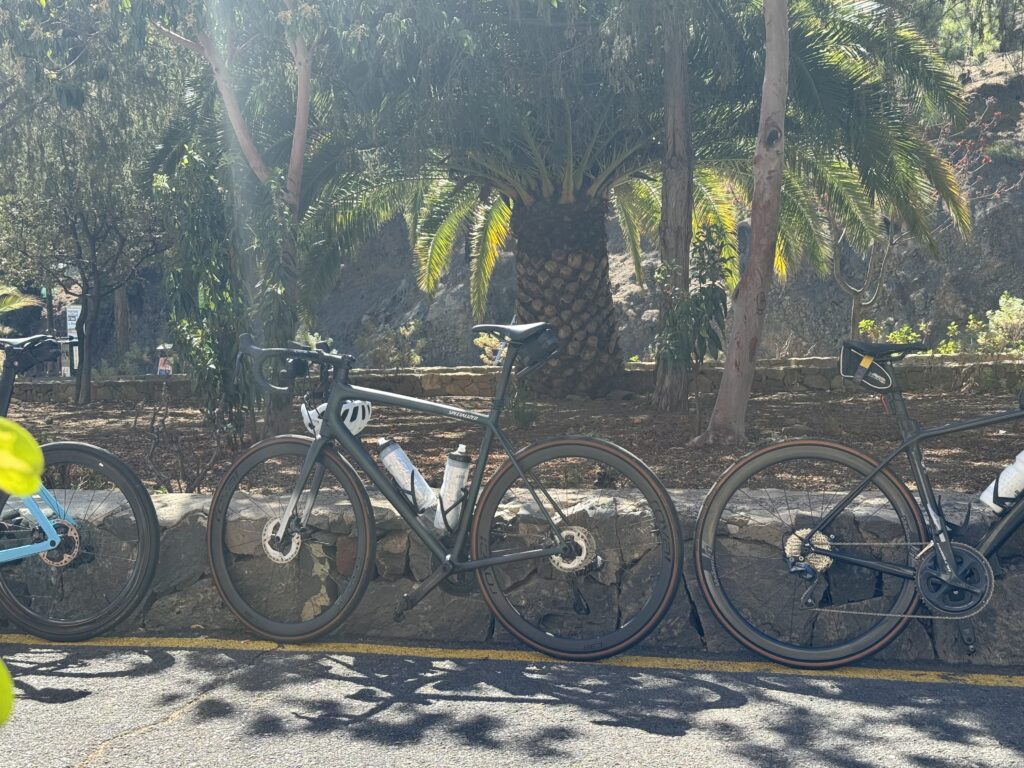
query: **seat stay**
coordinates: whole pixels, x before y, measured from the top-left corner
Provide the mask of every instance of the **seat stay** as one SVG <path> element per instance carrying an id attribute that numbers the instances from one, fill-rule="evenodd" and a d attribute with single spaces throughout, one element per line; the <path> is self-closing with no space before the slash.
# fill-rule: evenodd
<path id="1" fill-rule="evenodd" d="M 22 501 L 41 528 L 46 536 L 45 540 L 37 543 L 4 549 L 0 549 L 0 564 L 21 560 L 56 548 L 61 543 L 61 538 L 47 515 L 33 497 L 21 497 Z M 59 516 L 64 516 L 63 509 L 47 491 L 45 495 L 41 494 L 44 500 Z"/>

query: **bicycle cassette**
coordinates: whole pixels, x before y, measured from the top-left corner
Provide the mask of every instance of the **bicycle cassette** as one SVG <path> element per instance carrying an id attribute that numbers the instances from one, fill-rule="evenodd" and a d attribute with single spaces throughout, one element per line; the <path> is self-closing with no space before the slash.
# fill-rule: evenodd
<path id="1" fill-rule="evenodd" d="M 819 531 L 810 536 L 811 532 L 810 528 L 805 528 L 792 533 L 784 541 L 784 553 L 790 561 L 806 562 L 815 572 L 822 573 L 830 567 L 833 561 L 831 557 L 817 552 L 805 551 L 805 541 L 810 535 L 809 544 L 820 550 L 831 550 L 831 545 L 827 536 Z"/>

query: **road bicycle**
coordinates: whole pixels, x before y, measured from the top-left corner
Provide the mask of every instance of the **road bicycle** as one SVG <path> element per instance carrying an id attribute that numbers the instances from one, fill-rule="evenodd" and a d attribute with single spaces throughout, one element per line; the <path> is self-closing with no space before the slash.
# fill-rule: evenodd
<path id="1" fill-rule="evenodd" d="M 472 330 L 506 339 L 505 355 L 489 414 L 350 384 L 349 374 L 354 359 L 319 347 L 261 348 L 242 336 L 239 358 L 250 358 L 257 383 L 266 394 L 287 395 L 292 379 L 317 363 L 328 399 L 314 437 L 282 435 L 256 444 L 232 465 L 211 501 L 208 542 L 214 580 L 226 603 L 245 626 L 263 637 L 280 642 L 310 641 L 339 627 L 355 610 L 375 570 L 376 523 L 373 508 L 356 467 L 389 503 L 429 554 L 431 572 L 397 600 L 394 618 L 399 619 L 436 587 L 459 594 L 478 589 L 491 612 L 513 637 L 549 655 L 570 660 L 595 660 L 623 651 L 650 633 L 671 605 L 681 574 L 681 536 L 673 501 L 653 472 L 641 460 L 614 444 L 592 437 L 555 437 L 516 451 L 498 424 L 517 357 L 525 364 L 519 378 L 540 369 L 557 351 L 557 338 L 551 325 L 538 323 L 522 325 L 479 325 Z M 474 470 L 453 504 L 434 515 L 455 522 L 441 531 L 430 524 L 432 506 L 422 517 L 415 474 L 389 476 L 349 427 L 359 418 L 365 423 L 370 402 L 473 423 L 483 431 Z M 495 440 L 508 457 L 484 484 L 486 464 Z M 264 371 L 266 361 L 287 361 L 284 369 Z"/>
<path id="2" fill-rule="evenodd" d="M 959 527 L 948 521 L 925 466 L 921 444 L 929 439 L 1024 419 L 1024 392 L 1017 409 L 925 430 L 911 418 L 896 379 L 894 362 L 928 348 L 919 344 L 877 344 L 849 340 L 841 347 L 841 374 L 880 394 L 887 415 L 894 416 L 902 443 L 880 462 L 846 445 L 824 440 L 794 440 L 775 444 L 744 457 L 726 471 L 711 490 L 698 517 L 695 534 L 697 583 L 717 620 L 744 646 L 774 661 L 796 667 L 829 668 L 859 660 L 878 652 L 901 633 L 923 602 L 933 620 L 960 620 L 960 635 L 970 648 L 975 643 L 971 618 L 987 606 L 993 594 L 997 551 L 1024 522 L 1024 492 L 1009 498 L 994 493 L 999 515 L 975 547 L 958 540 L 970 519 L 970 505 Z M 891 465 L 901 454 L 906 456 L 921 501 L 917 501 Z"/>
<path id="3" fill-rule="evenodd" d="M 113 454 L 92 445 L 76 442 L 58 442 L 42 446 L 45 465 L 41 489 L 32 497 L 0 496 L 0 612 L 34 635 L 56 641 L 80 641 L 105 632 L 126 618 L 146 596 L 157 566 L 159 543 L 159 523 L 150 497 L 133 471 Z M 7 416 L 16 376 L 35 366 L 60 359 L 59 343 L 47 334 L 22 338 L 0 339 L 4 358 L 0 384 L 0 415 Z"/>

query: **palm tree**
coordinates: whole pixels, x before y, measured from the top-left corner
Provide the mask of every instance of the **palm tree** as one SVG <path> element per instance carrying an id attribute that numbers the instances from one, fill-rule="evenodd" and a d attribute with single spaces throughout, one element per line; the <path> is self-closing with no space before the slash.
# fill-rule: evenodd
<path id="1" fill-rule="evenodd" d="M 511 73 L 478 99 L 449 96 L 440 100 L 461 128 L 445 122 L 447 133 L 435 138 L 434 185 L 419 221 L 420 286 L 429 291 L 435 288 L 461 235 L 470 234 L 474 309 L 482 312 L 488 278 L 505 238 L 515 239 L 519 319 L 553 321 L 567 345 L 548 383 L 553 390 L 596 393 L 609 387 L 618 363 L 607 278 L 604 217 L 611 206 L 636 259 L 643 239 L 656 242 L 660 217 L 657 78 L 641 68 L 635 72 L 628 91 L 614 89 L 606 66 L 580 58 L 585 45 L 574 35 L 573 68 L 560 68 L 554 88 L 519 55 L 531 45 L 509 43 L 519 30 L 514 21 L 491 21 L 505 32 L 487 52 Z M 880 25 L 876 10 L 843 0 L 797 0 L 791 10 L 792 80 L 788 107 L 786 153 L 775 270 L 780 276 L 804 262 L 824 270 L 830 257 L 829 216 L 853 242 L 868 244 L 879 236 L 881 213 L 901 219 L 912 232 L 927 238 L 937 197 L 962 231 L 969 226 L 967 209 L 949 166 L 923 136 L 922 124 L 929 115 L 955 119 L 964 112 L 958 86 L 926 43 L 907 24 Z M 729 15 L 718 14 L 713 34 L 694 29 L 689 65 L 694 156 L 693 220 L 734 221 L 753 193 L 750 166 L 757 128 L 764 29 L 759 6 L 742 0 L 728 5 Z M 581 20 L 550 17 L 530 27 L 531 39 Z M 719 66 L 724 55 L 737 63 L 726 77 Z M 537 83 L 539 77 L 556 95 L 541 87 L 526 92 L 521 83 Z M 600 34 L 588 53 L 601 54 Z M 733 39 L 733 49 L 722 50 L 722 39 Z"/>
<path id="2" fill-rule="evenodd" d="M 15 311 L 32 306 L 40 306 L 41 302 L 38 298 L 28 295 L 22 293 L 12 286 L 6 285 L 0 285 L 0 317 Z M 0 324 L 0 333 L 7 334 L 12 330 L 6 325 Z"/>

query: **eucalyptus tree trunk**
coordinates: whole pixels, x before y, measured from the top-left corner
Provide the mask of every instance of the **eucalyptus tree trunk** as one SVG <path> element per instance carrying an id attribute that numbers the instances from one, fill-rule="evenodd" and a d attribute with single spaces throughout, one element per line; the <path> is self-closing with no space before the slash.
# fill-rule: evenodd
<path id="1" fill-rule="evenodd" d="M 662 318 L 667 317 L 672 303 L 689 292 L 689 250 L 692 237 L 692 181 L 693 175 L 692 152 L 688 108 L 688 20 L 685 13 L 687 4 L 680 0 L 666 0 L 664 16 L 664 94 L 665 154 L 663 162 L 661 219 L 659 225 L 660 258 L 667 269 L 669 284 L 664 286 L 661 300 Z M 657 410 L 669 412 L 685 409 L 688 397 L 688 369 L 684 360 L 674 360 L 671 355 L 661 351 L 657 356 L 654 404 Z"/>
<path id="2" fill-rule="evenodd" d="M 114 291 L 114 324 L 116 352 L 119 360 L 123 360 L 129 351 L 131 341 L 130 314 L 127 285 L 122 283 Z"/>
<path id="3" fill-rule="evenodd" d="M 96 337 L 99 324 L 99 292 L 95 285 L 91 291 L 87 291 L 83 288 L 81 303 L 82 308 L 76 327 L 78 346 L 78 367 L 76 381 L 76 402 L 80 405 L 85 405 L 91 403 L 92 397 L 92 373 L 94 365 L 94 352 L 96 344 Z"/>
<path id="4" fill-rule="evenodd" d="M 605 221 L 608 203 L 590 199 L 570 204 L 561 204 L 542 199 L 530 205 L 517 204 L 513 209 L 511 228 L 516 239 L 517 317 L 519 323 L 548 322 L 556 328 L 561 347 L 560 353 L 530 377 L 530 388 L 540 393 L 551 395 L 581 394 L 591 396 L 602 396 L 612 388 L 622 368 L 609 276 Z"/>
<path id="5" fill-rule="evenodd" d="M 728 343 L 722 381 L 708 428 L 694 443 L 700 445 L 743 441 L 745 437 L 745 422 L 760 337 L 764 329 L 778 233 L 784 164 L 784 124 L 788 87 L 789 37 L 787 0 L 764 0 L 764 12 L 766 35 L 765 77 L 763 82 L 758 139 L 754 157 L 750 253 L 741 277 L 733 307 L 733 323 Z"/>

